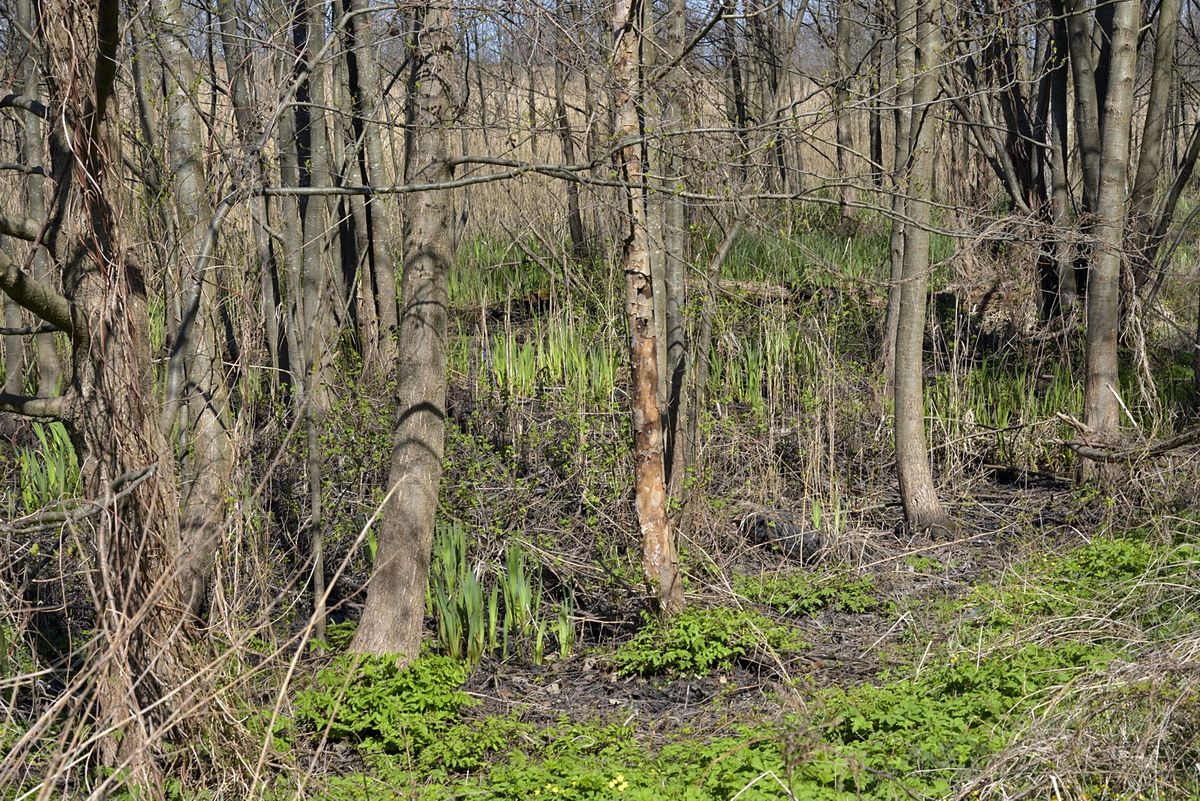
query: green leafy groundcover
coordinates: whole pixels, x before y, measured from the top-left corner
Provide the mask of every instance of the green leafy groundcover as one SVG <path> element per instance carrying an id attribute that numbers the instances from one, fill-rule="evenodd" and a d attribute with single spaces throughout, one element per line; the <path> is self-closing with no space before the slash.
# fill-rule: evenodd
<path id="1" fill-rule="evenodd" d="M 346 681 L 345 666 L 323 673 L 319 685 L 298 701 L 298 721 L 311 730 L 329 729 L 330 737 L 357 740 L 373 768 L 365 773 L 327 779 L 322 796 L 331 800 L 393 798 L 472 798 L 517 801 L 543 797 L 576 801 L 611 799 L 710 801 L 798 798 L 816 801 L 897 800 L 916 796 L 945 797 L 975 762 L 1005 745 L 1046 689 L 1084 671 L 1101 669 L 1113 655 L 1094 646 L 1067 644 L 1054 647 L 1028 645 L 1005 656 L 979 662 L 963 661 L 884 679 L 882 685 L 824 691 L 810 718 L 768 724 L 732 725 L 718 735 L 684 731 L 663 744 L 650 745 L 633 726 L 608 723 L 568 723 L 542 728 L 505 716 L 467 722 L 459 715 L 469 705 L 454 681 L 463 675 L 458 664 L 442 658 L 423 659 L 403 671 L 384 661 L 365 661 L 367 669 Z M 327 699 L 333 687 L 350 686 L 356 698 L 330 718 Z M 394 700 L 392 692 L 416 697 Z"/>
<path id="2" fill-rule="evenodd" d="M 614 657 L 618 672 L 624 676 L 700 676 L 717 669 L 728 669 L 738 660 L 748 657 L 758 651 L 792 652 L 800 650 L 805 645 L 795 630 L 749 610 L 720 607 L 711 608 L 689 607 L 664 625 L 648 618 L 636 636 L 616 650 Z"/>

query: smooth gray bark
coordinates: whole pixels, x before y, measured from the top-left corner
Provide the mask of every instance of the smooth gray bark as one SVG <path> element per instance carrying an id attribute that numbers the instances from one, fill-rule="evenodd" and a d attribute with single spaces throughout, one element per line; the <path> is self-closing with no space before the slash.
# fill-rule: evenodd
<path id="1" fill-rule="evenodd" d="M 1118 342 L 1120 323 L 1120 283 L 1123 258 L 1128 162 L 1133 111 L 1140 2 L 1136 0 L 1114 0 L 1113 31 L 1102 137 L 1103 145 L 1097 196 L 1097 216 L 1087 297 L 1087 312 L 1085 404 L 1085 423 L 1098 435 L 1109 438 L 1118 432 L 1120 419 Z"/>
<path id="2" fill-rule="evenodd" d="M 353 645 L 355 652 L 394 653 L 411 660 L 419 653 L 424 615 L 424 596 L 431 553 L 444 450 L 446 383 L 446 342 L 448 323 L 448 275 L 453 260 L 452 199 L 449 191 L 431 190 L 409 194 L 404 222 L 404 264 L 397 381 L 397 420 L 388 481 L 389 491 L 377 531 L 377 560 L 368 588 L 366 603 Z M 452 178 L 449 125 L 456 106 L 450 81 L 454 75 L 455 26 L 452 6 L 441 0 L 418 6 L 409 81 L 406 180 L 425 183 L 443 182 Z"/>
<path id="3" fill-rule="evenodd" d="M 929 230 L 932 209 L 934 158 L 938 110 L 933 105 L 938 92 L 940 21 L 935 0 L 917 0 L 911 13 L 905 13 L 907 0 L 897 1 L 897 17 L 904 31 L 904 20 L 916 17 L 915 62 L 917 69 L 911 104 L 911 149 L 907 209 L 908 222 L 904 227 L 903 259 L 899 285 L 899 301 L 895 356 L 894 392 L 896 456 L 901 499 L 907 521 L 914 530 L 945 533 L 954 527 L 939 499 L 934 484 L 926 435 L 923 387 L 923 355 L 926 305 L 930 271 Z"/>

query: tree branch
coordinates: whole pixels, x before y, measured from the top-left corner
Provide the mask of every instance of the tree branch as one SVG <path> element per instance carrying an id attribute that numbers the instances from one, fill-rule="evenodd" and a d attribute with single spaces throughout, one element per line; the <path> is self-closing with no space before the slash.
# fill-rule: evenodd
<path id="1" fill-rule="evenodd" d="M 1081 457 L 1093 461 L 1104 463 L 1128 462 L 1138 459 L 1161 455 L 1176 449 L 1200 442 L 1200 426 L 1155 443 L 1149 443 L 1126 449 L 1105 448 L 1086 442 L 1058 440 L 1057 444 L 1068 448 Z M 1086 435 L 1090 431 L 1081 423 L 1070 416 L 1060 412 L 1056 416 Z"/>
<path id="2" fill-rule="evenodd" d="M 67 399 L 63 396 L 51 397 L 37 397 L 23 396 L 0 392 L 0 413 L 6 412 L 34 419 L 49 420 L 64 420 L 68 413 Z"/>
<path id="3" fill-rule="evenodd" d="M 28 336 L 59 332 L 60 328 L 48 323 L 44 323 L 34 326 L 14 327 L 0 326 L 0 336 Z"/>
<path id="4" fill-rule="evenodd" d="M 42 226 L 33 219 L 23 218 L 0 214 L 0 234 L 8 235 L 21 240 L 32 242 L 37 241 Z"/>
<path id="5" fill-rule="evenodd" d="M 24 110 L 42 119 L 46 119 L 48 114 L 45 106 L 39 101 L 35 99 L 24 95 L 14 94 L 9 94 L 0 98 L 0 109 L 5 108 L 16 108 Z"/>
<path id="6" fill-rule="evenodd" d="M 39 165 L 29 165 L 13 162 L 0 162 L 0 171 L 11 172 L 16 172 L 28 175 L 46 176 L 45 169 Z"/>
<path id="7" fill-rule="evenodd" d="M 7 254 L 0 252 L 0 288 L 17 303 L 57 328 L 68 333 L 72 331 L 72 324 L 70 306 L 67 300 L 50 286 L 26 274 Z"/>

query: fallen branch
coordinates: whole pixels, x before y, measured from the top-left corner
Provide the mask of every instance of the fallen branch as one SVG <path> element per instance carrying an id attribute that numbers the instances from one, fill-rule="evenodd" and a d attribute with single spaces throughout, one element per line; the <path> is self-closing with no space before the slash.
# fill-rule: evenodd
<path id="1" fill-rule="evenodd" d="M 1200 426 L 1155 443 L 1148 443 L 1134 447 L 1118 449 L 1102 447 L 1086 441 L 1068 440 L 1055 440 L 1056 444 L 1068 448 L 1082 458 L 1103 463 L 1112 463 L 1127 462 L 1160 455 L 1195 443 L 1200 442 Z M 1089 430 L 1084 424 L 1069 415 L 1060 413 L 1056 416 L 1071 425 L 1086 436 Z"/>
<path id="2" fill-rule="evenodd" d="M 8 523 L 0 524 L 0 531 L 22 534 L 29 534 L 79 522 L 102 512 L 130 494 L 155 473 L 156 467 L 152 465 L 147 467 L 126 472 L 113 480 L 101 501 L 84 501 L 80 507 L 68 512 L 43 512 Z"/>

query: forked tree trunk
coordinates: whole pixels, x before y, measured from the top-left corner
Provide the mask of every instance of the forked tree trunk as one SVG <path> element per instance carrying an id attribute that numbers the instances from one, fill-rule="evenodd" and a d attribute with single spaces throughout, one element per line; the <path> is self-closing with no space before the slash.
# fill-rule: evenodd
<path id="1" fill-rule="evenodd" d="M 625 189 L 623 269 L 626 277 L 627 302 L 630 336 L 632 422 L 635 441 L 634 455 L 635 503 L 640 529 L 644 577 L 655 596 L 660 614 L 668 617 L 681 611 L 684 604 L 675 539 L 668 517 L 664 467 L 663 434 L 657 394 L 659 379 L 654 293 L 650 267 L 646 205 L 639 110 L 643 90 L 640 57 L 640 0 L 615 0 L 612 23 L 615 45 L 613 64 L 615 138 L 621 145 L 618 156 Z"/>
<path id="2" fill-rule="evenodd" d="M 1113 10 L 1113 32 L 1102 138 L 1103 144 L 1097 199 L 1097 216 L 1091 273 L 1088 281 L 1085 404 L 1085 421 L 1091 430 L 1102 437 L 1111 437 L 1118 432 L 1120 415 L 1118 345 L 1120 322 L 1120 282 L 1123 257 L 1126 187 L 1134 95 L 1134 80 L 1140 7 L 1138 0 L 1116 0 Z"/>
<path id="3" fill-rule="evenodd" d="M 453 259 L 451 191 L 434 189 L 409 194 L 404 222 L 404 263 L 397 380 L 397 421 L 389 477 L 389 491 L 377 533 L 377 561 L 368 589 L 366 604 L 353 644 L 354 651 L 370 653 L 396 653 L 409 660 L 419 653 L 424 613 L 424 602 L 441 477 L 445 427 L 447 306 L 448 275 Z M 452 6 L 443 1 L 425 3 L 417 9 L 410 73 L 406 181 L 434 185 L 451 179 L 449 126 L 455 106 L 449 82 L 457 72 L 454 67 L 455 30 Z"/>
<path id="4" fill-rule="evenodd" d="M 938 91 L 940 33 L 934 0 L 915 0 L 917 68 L 911 110 L 911 167 L 908 184 L 907 223 L 904 227 L 903 264 L 900 278 L 894 389 L 896 454 L 901 498 L 907 521 L 914 530 L 944 533 L 953 527 L 937 495 L 933 479 L 925 428 L 923 389 L 923 350 L 926 304 L 930 268 L 929 247 L 934 150 L 936 139 L 936 110 L 932 106 Z M 904 37 L 906 16 L 899 2 L 896 13 Z"/>

